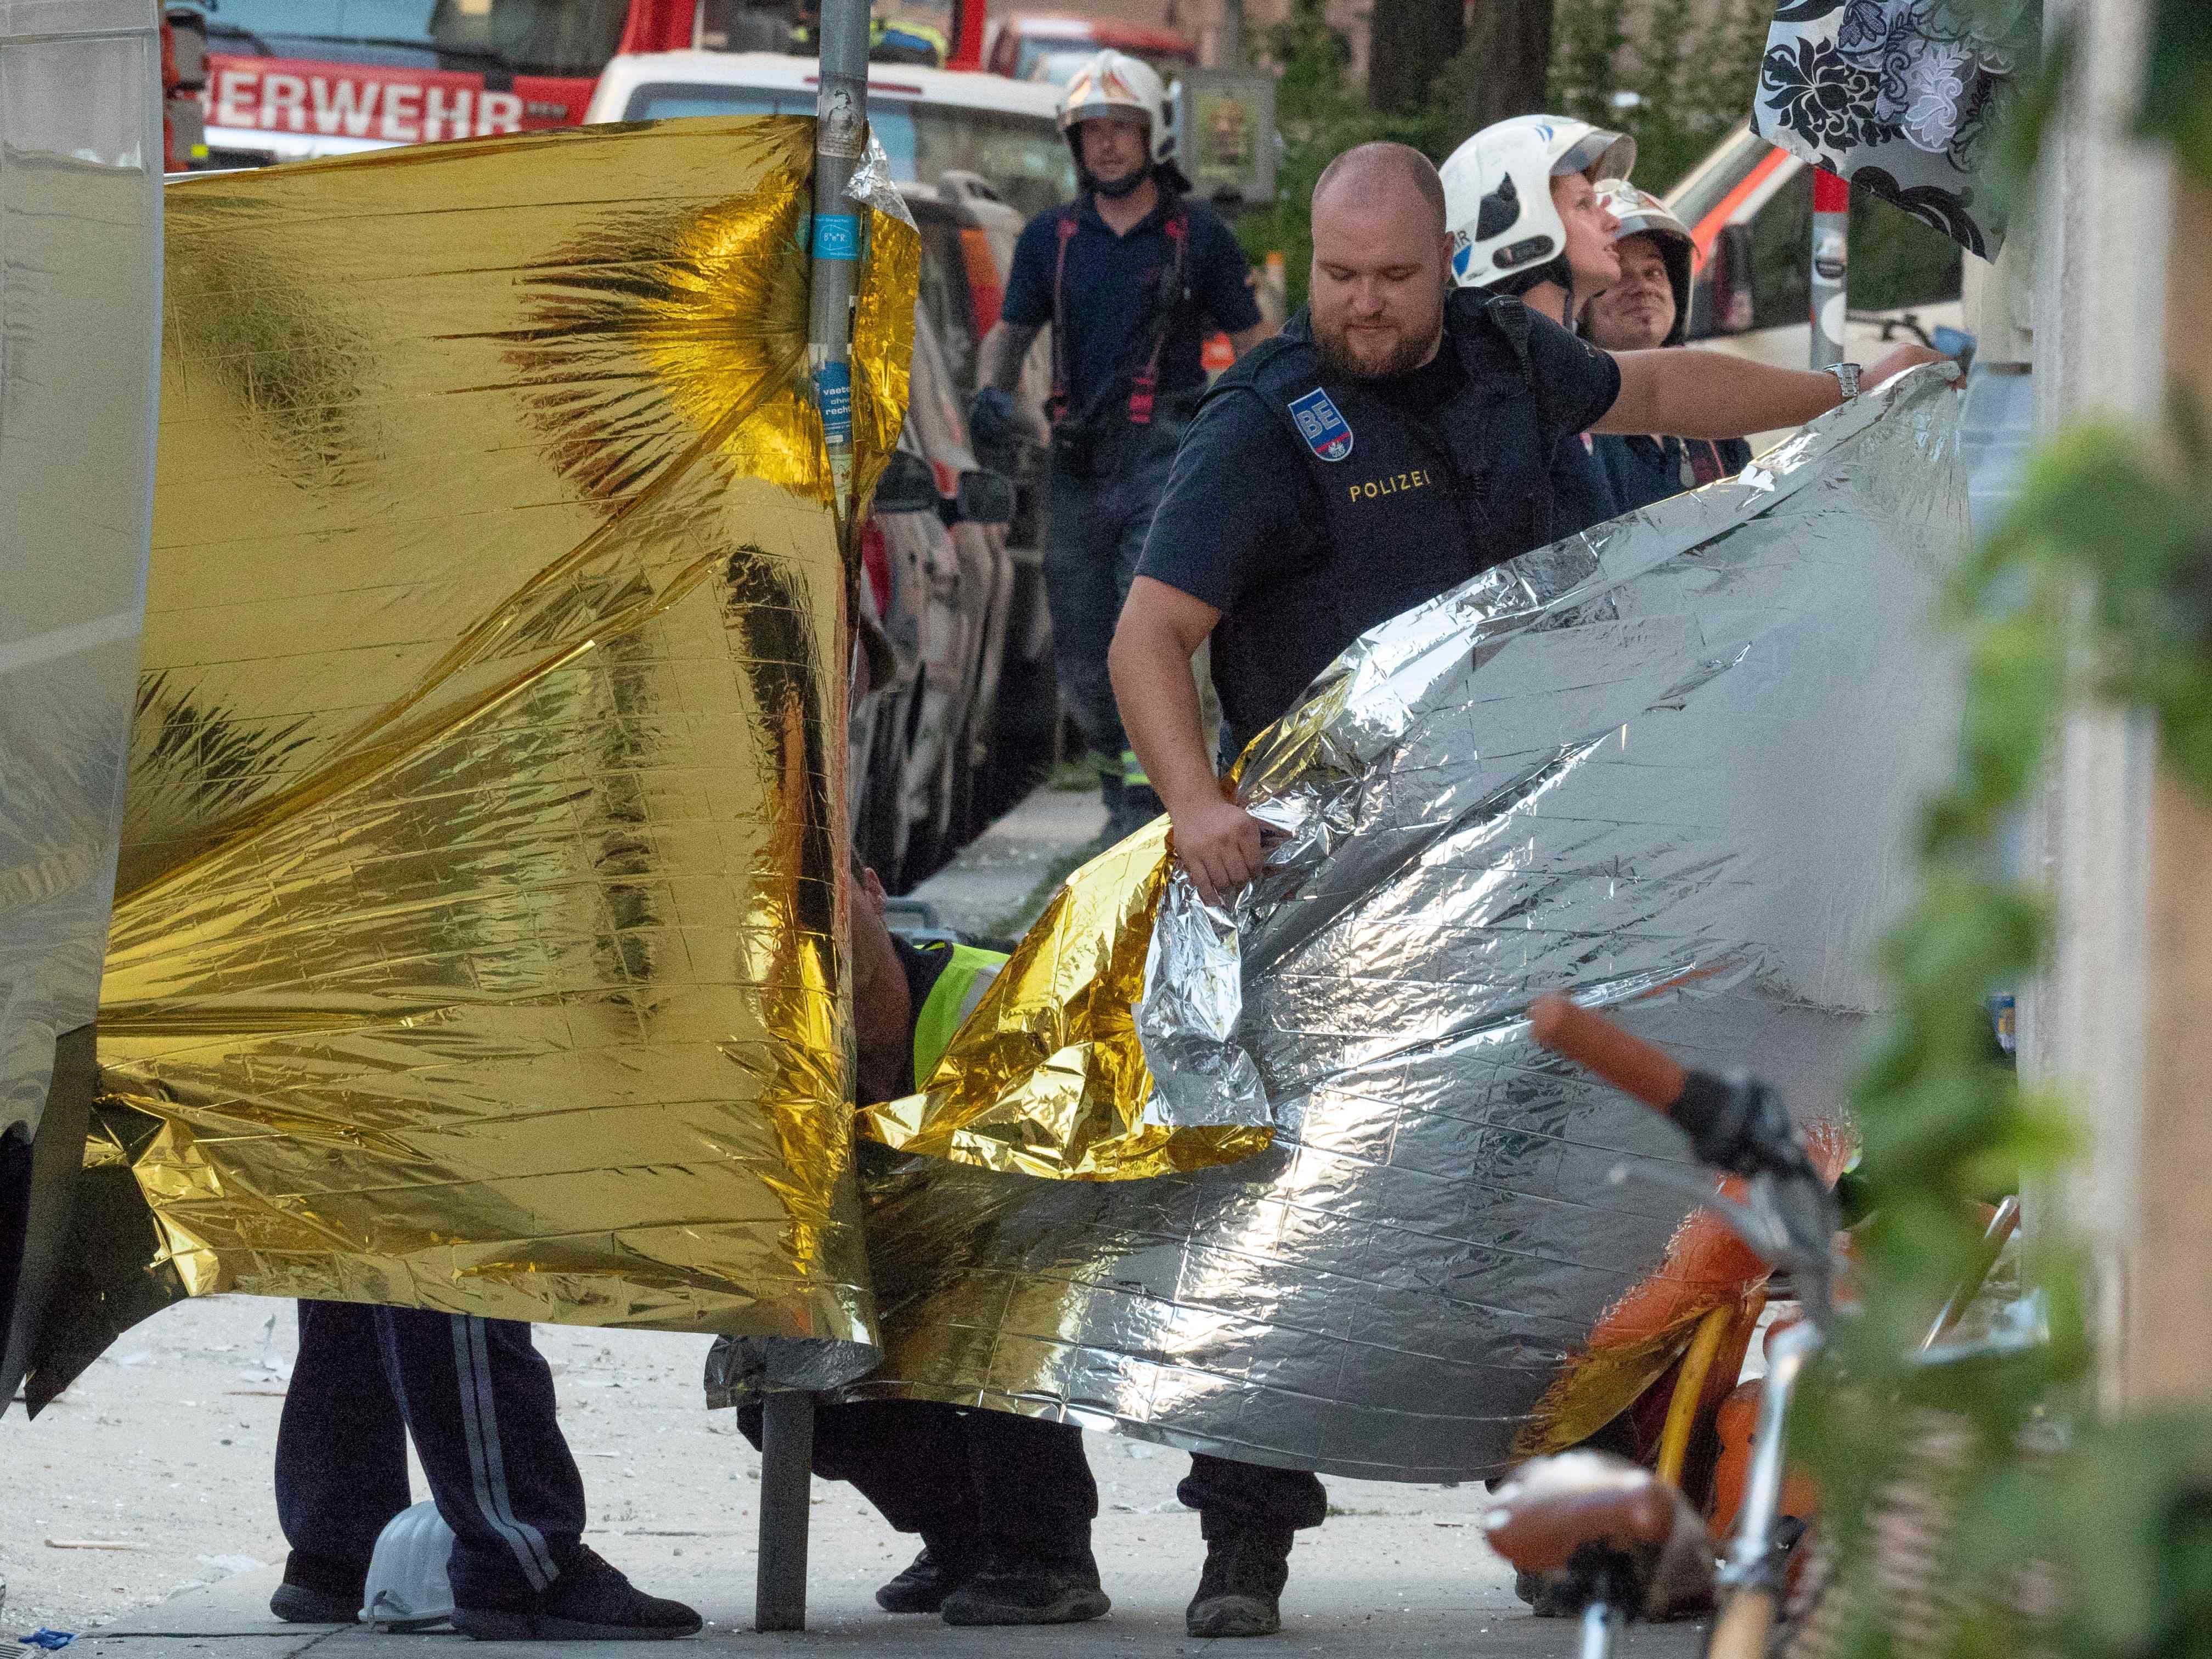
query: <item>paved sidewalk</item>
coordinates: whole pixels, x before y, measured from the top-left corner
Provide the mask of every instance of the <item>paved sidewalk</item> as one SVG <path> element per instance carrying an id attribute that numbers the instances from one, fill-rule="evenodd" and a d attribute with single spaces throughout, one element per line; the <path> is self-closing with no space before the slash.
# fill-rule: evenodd
<path id="1" fill-rule="evenodd" d="M 908 896 L 932 905 L 939 924 L 978 939 L 1009 939 L 1018 936 L 1042 907 L 1041 884 L 1060 878 L 1100 836 L 1105 825 L 1104 808 L 1096 788 L 1076 793 L 1047 787 L 1039 787 L 958 854 L 953 863 L 918 885 Z"/>
<path id="2" fill-rule="evenodd" d="M 807 1632 L 764 1636 L 750 1630 L 750 1552 L 733 1549 L 728 1569 L 685 1578 L 651 1574 L 653 1589 L 690 1599 L 711 1621 L 697 1644 L 718 1653 L 813 1652 L 862 1659 L 912 1655 L 1000 1654 L 1081 1659 L 1206 1653 L 1227 1659 L 1289 1651 L 1318 1659 L 1396 1659 L 1400 1656 L 1570 1656 L 1577 1650 L 1577 1627 L 1564 1620 L 1537 1620 L 1518 1609 L 1486 1549 L 1468 1533 L 1384 1563 L 1364 1547 L 1334 1551 L 1331 1538 L 1359 1528 L 1359 1518 L 1331 1520 L 1322 1536 L 1297 1549 L 1284 1633 L 1274 1638 L 1232 1644 L 1190 1640 L 1181 1620 L 1196 1559 L 1182 1548 L 1160 1548 L 1142 1562 L 1109 1549 L 1106 1580 L 1116 1603 L 1109 1617 L 1087 1625 L 1042 1629 L 956 1630 L 931 1617 L 890 1617 L 874 1608 L 866 1585 L 842 1581 L 816 1587 Z M 319 1659 L 525 1659 L 577 1648 L 515 1644 L 466 1645 L 452 1632 L 398 1636 L 346 1628 L 285 1626 L 269 1618 L 265 1602 L 280 1574 L 271 1567 L 195 1591 L 77 1641 L 70 1659 L 286 1659 L 313 1650 Z M 1703 1645 L 1702 1625 L 1631 1628 L 1622 1650 L 1632 1659 L 1692 1659 Z M 1408 1548 L 1424 1540 L 1397 1537 Z"/>

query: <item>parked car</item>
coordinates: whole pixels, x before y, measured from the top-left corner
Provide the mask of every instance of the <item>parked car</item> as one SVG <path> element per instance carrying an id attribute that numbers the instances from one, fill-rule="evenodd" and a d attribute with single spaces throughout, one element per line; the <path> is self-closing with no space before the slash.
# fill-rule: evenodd
<path id="1" fill-rule="evenodd" d="M 935 183 L 949 170 L 987 179 L 995 196 L 1024 217 L 1074 195 L 1073 160 L 1056 126 L 1056 89 L 975 72 L 884 64 L 870 68 L 870 125 L 900 182 Z M 618 55 L 603 71 L 586 111 L 587 121 L 605 122 L 717 114 L 813 114 L 818 76 L 813 59 L 781 53 L 685 51 Z"/>
<path id="2" fill-rule="evenodd" d="M 1810 244 L 1814 170 L 1802 160 L 1740 126 L 1667 194 L 1666 202 L 1692 233 L 1698 253 L 1687 338 L 1777 366 L 1802 368 L 1810 361 Z M 1931 338 L 1936 328 L 1961 325 L 1962 250 L 1951 238 L 1863 191 L 1853 191 L 1850 232 L 1848 356 L 1871 363 L 1893 338 Z"/>
<path id="3" fill-rule="evenodd" d="M 1074 15 L 1015 13 L 991 20 L 983 48 L 984 69 L 1004 77 L 1064 86 L 1082 63 L 1102 49 L 1113 48 L 1144 60 L 1169 81 L 1199 62 L 1195 44 L 1176 30 L 1128 22 L 1123 20 Z"/>
<path id="4" fill-rule="evenodd" d="M 855 702 L 852 768 L 855 844 L 898 891 L 928 875 L 1034 784 L 1053 762 L 1059 714 L 1040 555 L 1035 544 L 1036 457 L 1018 459 L 1023 485 L 963 485 L 981 475 L 963 414 L 973 392 L 975 347 L 995 318 L 1018 215 L 979 194 L 978 181 L 954 179 L 951 189 L 909 185 L 903 192 L 922 235 L 923 252 L 908 417 L 901 448 L 930 465 L 939 505 L 925 509 L 887 479 L 863 538 L 869 576 L 863 596 L 897 659 L 896 678 Z M 1041 404 L 1046 373 L 1035 356 L 1025 373 L 1024 396 Z"/>

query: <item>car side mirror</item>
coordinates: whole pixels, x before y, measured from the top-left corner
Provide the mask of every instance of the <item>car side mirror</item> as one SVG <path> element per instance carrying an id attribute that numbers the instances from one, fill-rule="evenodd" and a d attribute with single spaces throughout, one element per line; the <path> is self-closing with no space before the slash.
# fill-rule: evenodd
<path id="1" fill-rule="evenodd" d="M 963 472 L 958 483 L 956 508 L 959 520 L 986 526 L 1005 526 L 1012 523 L 1018 511 L 1014 482 L 1002 473 L 986 470 L 972 470 Z"/>
<path id="2" fill-rule="evenodd" d="M 1705 272 L 1704 306 L 1693 323 L 1701 323 L 1700 335 L 1735 335 L 1752 331 L 1754 316 L 1753 242 L 1749 224 L 1730 223 L 1722 227 Z"/>
<path id="3" fill-rule="evenodd" d="M 894 449 L 876 486 L 872 503 L 873 512 L 887 514 L 939 512 L 941 500 L 933 468 L 929 462 L 908 449 Z"/>

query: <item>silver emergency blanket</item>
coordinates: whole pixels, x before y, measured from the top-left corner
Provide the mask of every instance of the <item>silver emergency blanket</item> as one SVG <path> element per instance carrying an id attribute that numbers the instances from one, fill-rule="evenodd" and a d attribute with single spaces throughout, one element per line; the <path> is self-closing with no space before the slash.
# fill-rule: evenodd
<path id="1" fill-rule="evenodd" d="M 1164 1121 L 1271 1123 L 1273 1146 L 1233 1166 L 1127 1182 L 1050 1182 L 916 1158 L 871 1182 L 869 1227 L 887 1359 L 848 1397 L 926 1397 L 1054 1417 L 1248 1460 L 1373 1478 L 1470 1479 L 1601 1422 L 1651 1380 L 1650 1355 L 1606 1351 L 1607 1320 L 1651 1287 L 1704 1182 L 1674 1131 L 1536 1048 L 1524 1012 L 1536 992 L 1563 988 L 1710 1068 L 1748 1065 L 1785 1088 L 1802 1116 L 1833 1116 L 1854 1028 L 1877 1001 L 1870 947 L 1907 890 L 1915 803 L 1947 768 L 1956 722 L 1951 670 L 1925 625 L 1931 594 L 1963 544 L 1965 498 L 1948 369 L 1929 369 L 1836 411 L 1726 481 L 1524 556 L 1364 635 L 1244 757 L 1240 797 L 1288 836 L 1271 872 L 1223 912 L 1207 910 L 1179 872 L 1161 902 L 1140 1029 Z"/>
<path id="2" fill-rule="evenodd" d="M 0 7 L 0 1136 L 17 1124 L 34 1133 L 45 1113 L 58 1036 L 91 1024 L 96 1009 L 114 880 L 145 582 L 152 483 L 161 235 L 161 124 L 151 94 L 161 61 L 155 11 L 142 0 L 77 0 L 70 7 Z M 11 1291 L 0 1284 L 1 1324 Z"/>

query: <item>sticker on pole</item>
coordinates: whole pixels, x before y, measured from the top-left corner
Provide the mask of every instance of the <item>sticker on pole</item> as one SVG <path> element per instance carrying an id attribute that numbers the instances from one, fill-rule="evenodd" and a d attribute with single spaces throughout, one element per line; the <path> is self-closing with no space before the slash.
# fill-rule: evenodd
<path id="1" fill-rule="evenodd" d="M 815 371 L 815 383 L 825 440 L 832 447 L 850 444 L 853 429 L 850 366 L 844 362 L 824 363 Z"/>
<path id="2" fill-rule="evenodd" d="M 811 253 L 814 259 L 850 262 L 860 258 L 860 230 L 858 216 L 840 214 L 820 214 L 814 216 L 811 240 Z"/>
<path id="3" fill-rule="evenodd" d="M 825 77 L 817 93 L 817 149 L 819 154 L 847 159 L 859 159 L 865 148 L 865 122 L 862 112 L 862 95 L 847 76 Z"/>

